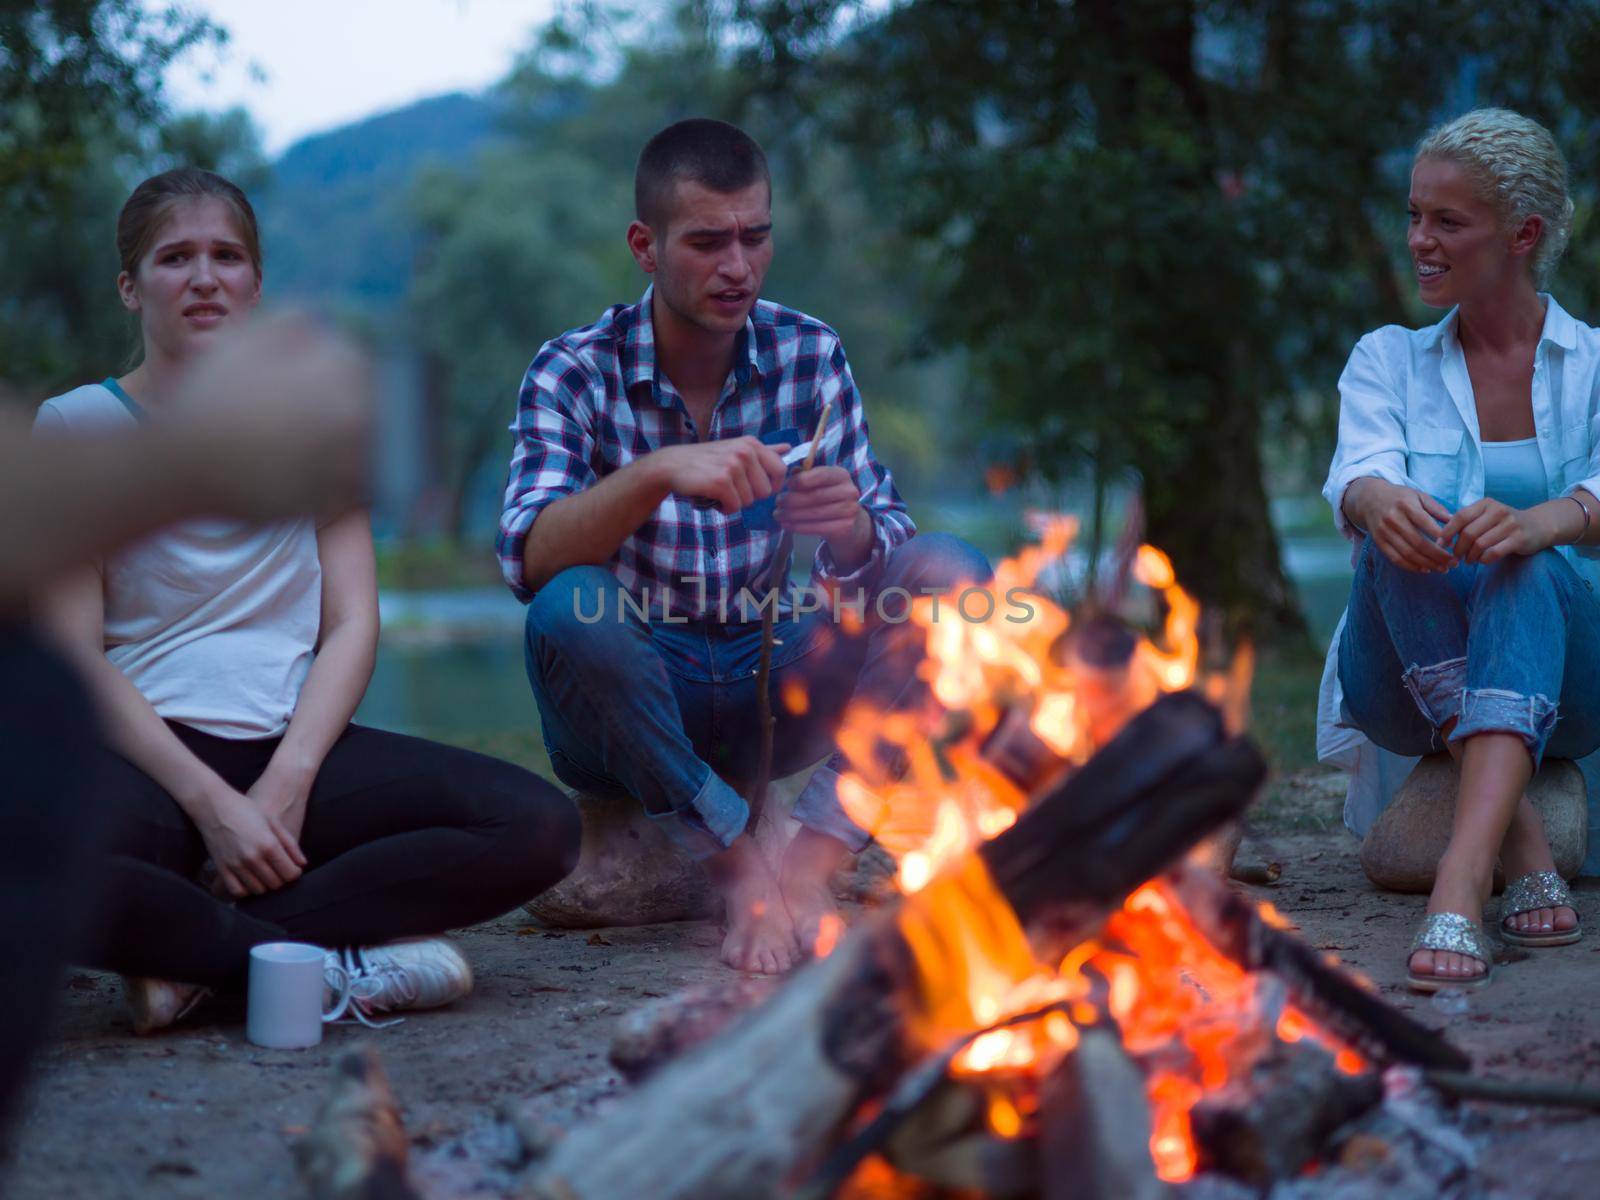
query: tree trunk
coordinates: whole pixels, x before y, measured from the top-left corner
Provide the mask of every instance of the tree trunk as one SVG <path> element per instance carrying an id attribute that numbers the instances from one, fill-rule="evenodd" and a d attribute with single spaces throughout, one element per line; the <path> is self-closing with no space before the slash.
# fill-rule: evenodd
<path id="1" fill-rule="evenodd" d="M 1194 252 L 1163 263 L 1145 287 L 1161 287 L 1170 299 L 1161 316 L 1167 326 L 1133 330 L 1141 345 L 1131 352 L 1164 359 L 1163 377 L 1184 382 L 1162 398 L 1160 421 L 1144 418 L 1128 435 L 1144 484 L 1148 540 L 1170 554 L 1180 582 L 1210 610 L 1223 613 L 1229 635 L 1270 643 L 1304 641 L 1307 635 L 1295 594 L 1284 573 L 1270 520 L 1262 473 L 1260 402 L 1252 365 L 1271 355 L 1272 347 L 1247 345 L 1238 335 L 1238 321 L 1256 304 L 1255 283 L 1237 251 L 1224 240 L 1217 175 L 1221 166 L 1212 111 L 1193 58 L 1199 20 L 1196 0 L 1163 5 L 1128 6 L 1095 0 L 1084 11 L 1110 62 L 1145 63 L 1164 79 L 1175 101 L 1155 101 L 1131 86 L 1134 71 L 1108 72 L 1100 82 L 1100 140 L 1108 145 L 1139 144 L 1143 121 L 1164 121 L 1183 139 L 1188 152 L 1154 157 L 1170 183 L 1182 180 L 1190 200 L 1172 219 L 1207 231 L 1193 241 Z"/>
<path id="2" fill-rule="evenodd" d="M 1208 417 L 1185 431 L 1183 454 L 1171 455 L 1164 447 L 1146 446 L 1142 464 L 1148 540 L 1171 556 L 1178 579 L 1207 609 L 1225 613 L 1230 634 L 1269 644 L 1304 643 L 1309 636 L 1292 586 L 1285 573 L 1270 517 L 1260 461 L 1260 415 L 1256 402 L 1218 380 L 1218 402 Z"/>

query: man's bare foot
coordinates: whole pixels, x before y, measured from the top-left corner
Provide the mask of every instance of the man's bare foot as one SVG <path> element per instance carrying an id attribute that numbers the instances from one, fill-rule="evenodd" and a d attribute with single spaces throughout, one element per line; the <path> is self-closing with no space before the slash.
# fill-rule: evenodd
<path id="1" fill-rule="evenodd" d="M 1450 912 L 1464 915 L 1475 922 L 1479 921 L 1489 890 L 1490 878 L 1475 880 L 1464 870 L 1458 868 L 1450 861 L 1448 851 L 1438 865 L 1435 885 L 1426 907 L 1427 913 Z M 1482 976 L 1490 964 L 1468 954 L 1445 951 L 1417 950 L 1410 956 L 1409 969 L 1415 976 L 1467 981 Z"/>
<path id="2" fill-rule="evenodd" d="M 737 970 L 776 975 L 792 968 L 799 954 L 794 928 L 771 870 L 751 836 L 741 835 L 727 850 L 706 860 L 707 873 L 725 900 L 727 930 L 721 953 L 722 961 Z"/>
<path id="3" fill-rule="evenodd" d="M 1529 873 L 1555 871 L 1555 864 L 1541 818 L 1525 795 L 1521 800 L 1501 847 L 1501 862 L 1507 884 Z M 1577 913 L 1571 907 L 1560 906 L 1526 911 L 1507 917 L 1502 923 L 1505 929 L 1528 935 L 1560 933 L 1574 929 L 1578 923 Z"/>
<path id="4" fill-rule="evenodd" d="M 830 877 L 848 850 L 838 839 L 802 826 L 785 853 L 780 875 L 780 888 L 802 952 L 808 955 L 819 953 L 819 943 L 836 935 L 841 920 L 829 886 Z"/>

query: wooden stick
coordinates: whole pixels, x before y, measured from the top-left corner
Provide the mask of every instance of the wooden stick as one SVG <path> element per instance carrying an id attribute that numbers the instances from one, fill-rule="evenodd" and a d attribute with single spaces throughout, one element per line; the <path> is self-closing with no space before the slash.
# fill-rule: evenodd
<path id="1" fill-rule="evenodd" d="M 1230 867 L 1229 876 L 1233 880 L 1249 884 L 1264 886 L 1277 882 L 1282 873 L 1282 865 L 1277 862 L 1250 861 L 1236 862 Z"/>
<path id="2" fill-rule="evenodd" d="M 1600 1112 L 1600 1090 L 1568 1083 L 1531 1080 L 1515 1080 L 1478 1076 L 1464 1072 L 1440 1070 L 1422 1071 L 1422 1080 L 1442 1092 L 1455 1098 L 1535 1106 L 1571 1108 Z"/>
<path id="3" fill-rule="evenodd" d="M 1217 949 L 1246 970 L 1267 970 L 1282 978 L 1295 1002 L 1337 1035 L 1384 1063 L 1403 1063 L 1449 1071 L 1466 1071 L 1471 1060 L 1448 1039 L 1384 1002 L 1299 939 L 1266 924 L 1252 900 L 1240 895 L 1209 870 L 1182 865 L 1172 868 L 1165 876 L 1198 928 Z"/>
<path id="4" fill-rule="evenodd" d="M 813 466 L 833 403 L 831 396 L 824 404 L 815 427 L 808 452 L 802 467 L 802 471 L 809 471 Z"/>
<path id="5" fill-rule="evenodd" d="M 777 599 L 774 595 L 772 605 L 762 608 L 762 633 L 756 683 L 758 710 L 759 747 L 757 775 L 747 800 L 749 811 L 747 831 L 754 833 L 762 815 L 770 786 L 775 720 L 770 689 L 771 660 L 774 647 Z M 787 529 L 781 533 L 769 570 L 767 586 L 781 590 L 788 577 L 793 549 L 793 537 Z M 831 396 L 823 405 L 801 472 L 812 469 L 833 402 Z"/>
<path id="6" fill-rule="evenodd" d="M 777 602 L 775 596 L 771 605 L 763 608 L 761 638 L 756 684 L 759 732 L 757 773 L 747 800 L 749 812 L 747 832 L 754 833 L 762 817 L 770 786 L 775 728 L 775 719 L 770 688 L 771 663 L 775 640 L 775 625 Z M 786 529 L 780 537 L 777 558 L 783 562 L 783 573 L 787 576 L 787 561 L 792 551 L 792 538 Z"/>

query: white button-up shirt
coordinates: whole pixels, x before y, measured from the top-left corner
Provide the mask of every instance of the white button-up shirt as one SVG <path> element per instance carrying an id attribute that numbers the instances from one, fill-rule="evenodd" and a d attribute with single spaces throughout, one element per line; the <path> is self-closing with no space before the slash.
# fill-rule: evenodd
<path id="1" fill-rule="evenodd" d="M 1373 476 L 1435 496 L 1452 511 L 1483 498 L 1485 474 L 1477 409 L 1465 358 L 1457 334 L 1458 310 L 1453 309 L 1435 325 L 1417 331 L 1393 324 L 1368 333 L 1358 341 L 1339 380 L 1340 404 L 1338 444 L 1323 493 L 1340 531 L 1357 544 L 1363 534 L 1351 525 L 1342 509 L 1346 490 L 1357 479 Z M 1600 499 L 1600 332 L 1574 319 L 1545 294 L 1546 312 L 1532 377 L 1532 410 L 1548 499 L 1566 495 L 1581 487 Z M 1343 699 L 1337 672 L 1337 655 L 1345 621 L 1341 617 L 1328 653 L 1318 702 L 1318 757 L 1352 771 L 1344 821 L 1353 832 L 1363 835 L 1415 761 L 1381 751 L 1356 729 L 1340 724 Z M 1558 547 L 1592 593 L 1600 589 L 1600 546 Z M 1596 776 L 1585 759 L 1592 806 L 1596 798 Z M 1600 855 L 1591 849 L 1589 868 L 1600 866 Z"/>

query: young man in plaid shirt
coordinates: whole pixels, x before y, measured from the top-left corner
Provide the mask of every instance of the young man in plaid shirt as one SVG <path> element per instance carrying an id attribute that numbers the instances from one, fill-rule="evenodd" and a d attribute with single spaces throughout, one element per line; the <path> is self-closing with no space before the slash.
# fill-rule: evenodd
<path id="1" fill-rule="evenodd" d="M 989 566 L 977 550 L 949 535 L 918 535 L 888 472 L 871 453 L 862 406 L 836 333 L 811 317 L 757 299 L 773 255 L 770 176 L 760 146 L 731 124 L 697 118 L 665 128 L 644 147 L 635 176 L 637 218 L 627 229 L 628 248 L 653 283 L 638 304 L 613 306 L 593 325 L 566 332 L 540 349 L 521 385 L 498 547 L 506 580 L 528 607 L 526 658 L 553 768 L 571 787 L 627 790 L 704 864 L 726 900 L 728 929 L 722 958 L 737 969 L 784 971 L 814 944 L 823 916 L 833 909 L 826 880 L 846 849 L 862 849 L 870 837 L 843 813 L 836 792 L 842 762 L 834 756 L 816 770 L 794 806 L 801 828 L 776 879 L 746 832 L 749 808 L 733 783 L 755 778 L 759 737 L 755 680 L 761 640 L 760 605 L 773 602 L 772 561 L 781 531 L 820 537 L 809 597 L 783 599 L 772 663 L 775 775 L 789 774 L 827 755 L 845 705 L 855 699 L 881 710 L 922 704 L 927 690 L 915 679 L 921 642 L 904 622 L 909 598 L 988 579 Z M 791 475 L 781 455 L 808 438 L 817 443 L 814 468 Z"/>

